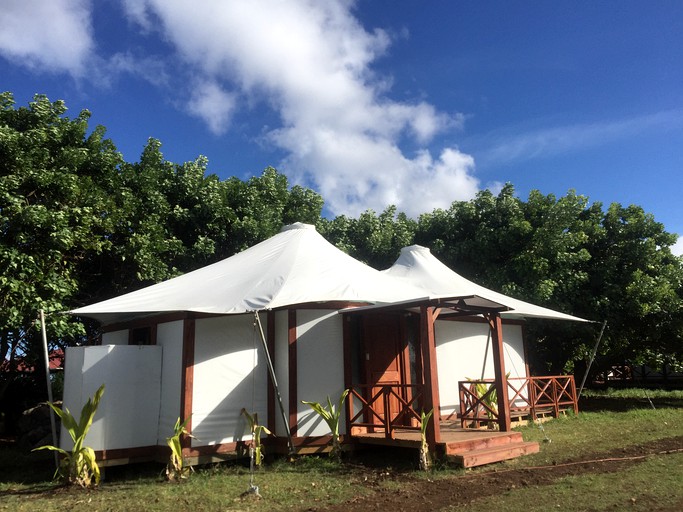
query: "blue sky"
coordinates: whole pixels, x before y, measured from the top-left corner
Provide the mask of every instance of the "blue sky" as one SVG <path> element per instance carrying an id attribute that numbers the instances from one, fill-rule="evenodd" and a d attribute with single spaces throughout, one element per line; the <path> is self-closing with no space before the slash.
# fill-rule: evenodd
<path id="1" fill-rule="evenodd" d="M 571 188 L 593 201 L 640 205 L 671 232 L 683 234 L 682 180 L 683 154 L 683 2 L 618 0 L 558 2 L 409 0 L 307 1 L 257 0 L 240 1 L 122 0 L 5 0 L 0 21 L 0 89 L 14 92 L 17 105 L 26 105 L 35 92 L 65 100 L 73 117 L 84 107 L 92 111 L 92 125 L 102 124 L 127 161 L 136 161 L 148 137 L 160 138 L 166 158 L 178 163 L 206 155 L 211 173 L 245 179 L 272 164 L 291 179 L 322 193 L 328 214 L 357 214 L 368 207 L 380 212 L 390 203 L 413 216 L 472 197 L 479 190 L 512 182 L 523 199 L 533 189 L 562 196 Z M 683 253 L 681 241 L 674 252 Z"/>

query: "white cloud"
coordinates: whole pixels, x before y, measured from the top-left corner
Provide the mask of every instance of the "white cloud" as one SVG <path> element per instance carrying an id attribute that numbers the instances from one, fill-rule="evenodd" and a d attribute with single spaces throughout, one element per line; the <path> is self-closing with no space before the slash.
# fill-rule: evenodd
<path id="1" fill-rule="evenodd" d="M 100 62 L 96 69 L 92 69 L 91 72 L 99 81 L 106 83 L 121 74 L 126 73 L 139 77 L 156 86 L 161 87 L 168 85 L 170 80 L 164 60 L 157 57 L 138 57 L 129 52 L 121 52 L 113 55 L 105 62 Z"/>
<path id="2" fill-rule="evenodd" d="M 92 3 L 88 0 L 4 0 L 0 17 L 0 54 L 30 69 L 54 71 L 65 71 L 75 76 L 83 75 L 85 64 L 94 48 L 90 16 Z"/>
<path id="3" fill-rule="evenodd" d="M 411 156 L 404 154 L 399 145 L 400 140 L 410 140 L 424 147 L 439 132 L 462 125 L 462 115 L 446 115 L 424 101 L 398 102 L 387 97 L 389 77 L 376 76 L 371 69 L 372 62 L 387 50 L 391 38 L 382 30 L 367 31 L 351 14 L 352 2 L 345 0 L 320 2 L 316 0 L 253 0 L 242 2 L 204 1 L 199 9 L 196 3 L 179 0 L 147 0 L 144 5 L 123 4 L 131 18 L 147 30 L 152 15 L 160 21 L 158 28 L 190 67 L 189 73 L 206 78 L 188 102 L 189 111 L 205 120 L 213 133 L 222 133 L 227 129 L 237 97 L 266 102 L 279 114 L 281 125 L 267 136 L 268 140 L 289 154 L 279 169 L 305 183 L 315 182 L 332 212 L 355 214 L 367 208 L 382 209 L 394 203 L 402 210 L 414 214 L 449 205 L 453 200 L 471 198 L 478 189 L 472 158 L 453 148 L 443 148 L 436 159 L 425 148 Z"/>
<path id="4" fill-rule="evenodd" d="M 680 236 L 679 237 L 676 243 L 671 248 L 671 252 L 675 255 L 679 256 L 683 256 L 683 236 L 678 235 Z"/>
<path id="5" fill-rule="evenodd" d="M 607 122 L 578 124 L 553 127 L 519 133 L 518 129 L 496 132 L 487 137 L 490 148 L 486 153 L 486 160 L 494 161 L 498 163 L 552 157 L 563 153 L 595 147 L 631 136 L 654 127 L 669 129 L 683 125 L 683 110 L 669 110 L 647 115 Z"/>
<path id="6" fill-rule="evenodd" d="M 217 135 L 225 134 L 236 104 L 235 95 L 224 91 L 218 84 L 211 82 L 203 82 L 193 89 L 191 98 L 188 104 L 188 108 L 190 113 L 204 120 L 207 124 L 211 132 Z"/>

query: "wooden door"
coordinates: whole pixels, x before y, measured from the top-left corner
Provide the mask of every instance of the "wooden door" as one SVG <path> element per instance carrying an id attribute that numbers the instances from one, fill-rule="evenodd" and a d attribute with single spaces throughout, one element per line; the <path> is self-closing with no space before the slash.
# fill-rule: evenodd
<path id="1" fill-rule="evenodd" d="M 363 319 L 362 327 L 363 349 L 363 360 L 365 371 L 365 382 L 370 386 L 368 400 L 381 390 L 381 385 L 392 384 L 402 384 L 404 375 L 403 364 L 400 322 L 400 318 L 393 315 L 369 315 Z M 390 414 L 393 418 L 399 412 L 399 403 L 396 397 L 391 396 L 388 403 Z M 384 400 L 380 399 L 373 403 L 373 410 L 384 420 L 385 416 L 385 409 Z M 380 423 L 375 416 L 374 420 L 367 418 L 367 420 L 376 423 Z"/>

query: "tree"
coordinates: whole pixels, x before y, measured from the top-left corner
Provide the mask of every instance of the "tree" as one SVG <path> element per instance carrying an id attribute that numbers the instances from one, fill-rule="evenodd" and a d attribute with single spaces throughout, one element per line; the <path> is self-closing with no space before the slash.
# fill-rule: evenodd
<path id="1" fill-rule="evenodd" d="M 313 191 L 296 185 L 290 189 L 287 177 L 271 167 L 267 167 L 260 176 L 251 178 L 245 182 L 233 177 L 224 182 L 226 202 L 233 208 L 236 216 L 234 223 L 230 227 L 229 238 L 225 240 L 225 245 L 221 247 L 221 251 L 226 257 L 249 247 L 278 233 L 283 225 L 299 222 L 315 224 L 320 217 L 323 205 L 323 198 Z"/>
<path id="2" fill-rule="evenodd" d="M 396 214 L 396 206 L 390 206 L 378 215 L 373 210 L 368 210 L 362 213 L 357 220 L 341 215 L 332 220 L 321 219 L 318 224 L 318 229 L 325 238 L 339 248 L 354 257 L 377 269 L 385 269 L 392 265 L 400 253 L 401 248 L 412 244 L 417 223 L 402 213 Z"/>
<path id="3" fill-rule="evenodd" d="M 99 127 L 88 135 L 89 112 L 84 110 L 74 119 L 65 118 L 66 107 L 62 101 L 50 102 L 45 96 L 37 95 L 28 107 L 14 108 L 13 95 L 3 92 L 0 96 L 0 358 L 13 371 L 19 357 L 30 366 L 36 364 L 40 337 L 35 320 L 39 308 L 53 313 L 67 310 L 72 298 L 79 293 L 79 263 L 112 247 L 105 234 L 109 232 L 113 205 L 110 197 L 104 192 L 102 184 L 111 183 L 121 158 L 112 142 L 104 138 L 104 129 Z M 56 341 L 85 335 L 84 325 L 63 316 L 53 314 L 48 316 L 49 340 Z M 10 371 L 1 377 L 4 381 L 0 387 L 0 397 L 12 379 Z"/>

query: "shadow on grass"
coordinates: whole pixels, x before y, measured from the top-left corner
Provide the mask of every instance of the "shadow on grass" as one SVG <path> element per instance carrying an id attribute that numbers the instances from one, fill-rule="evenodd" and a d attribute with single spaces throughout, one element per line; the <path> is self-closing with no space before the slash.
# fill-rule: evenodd
<path id="1" fill-rule="evenodd" d="M 51 482 L 55 469 L 54 456 L 52 452 L 44 451 L 32 452 L 30 447 L 23 446 L 12 440 L 0 440 L 0 484 L 26 484 L 47 483 Z"/>
<path id="2" fill-rule="evenodd" d="M 625 412 L 638 409 L 682 408 L 683 408 L 683 399 L 673 398 L 648 398 L 647 390 L 643 390 L 642 398 L 623 398 L 619 397 L 599 396 L 581 397 L 579 404 L 579 410 L 589 412 L 609 411 L 610 412 Z"/>

